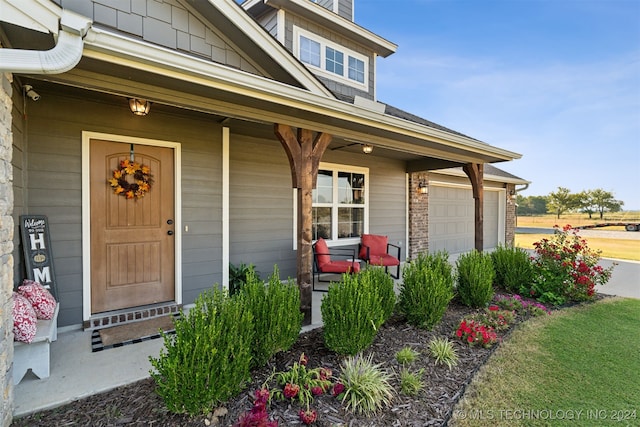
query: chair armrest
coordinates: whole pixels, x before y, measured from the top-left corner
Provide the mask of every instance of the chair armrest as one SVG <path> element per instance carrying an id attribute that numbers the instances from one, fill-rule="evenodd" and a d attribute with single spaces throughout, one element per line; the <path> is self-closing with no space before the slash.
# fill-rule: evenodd
<path id="1" fill-rule="evenodd" d="M 397 259 L 400 260 L 401 249 L 400 246 L 394 244 L 388 243 L 387 244 L 387 253 L 390 254 L 390 248 L 392 247 L 396 249 L 397 249 Z"/>
<path id="2" fill-rule="evenodd" d="M 363 260 L 368 261 L 370 260 L 370 247 L 361 243 L 359 243 L 358 252 L 359 255 L 361 253 L 361 249 L 364 248 L 366 249 L 366 254 L 364 258 L 363 256 Z"/>

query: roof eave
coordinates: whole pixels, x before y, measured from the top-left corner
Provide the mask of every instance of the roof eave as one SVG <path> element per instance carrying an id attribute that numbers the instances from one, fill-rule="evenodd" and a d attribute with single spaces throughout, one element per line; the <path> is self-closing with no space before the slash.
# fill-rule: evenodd
<path id="1" fill-rule="evenodd" d="M 298 15 L 314 21 L 320 26 L 345 35 L 348 38 L 370 49 L 380 56 L 386 57 L 396 52 L 398 47 L 397 45 L 375 34 L 347 19 L 323 7 L 308 0 L 251 0 L 240 5 L 247 10 L 256 7 L 262 3 L 277 9 L 281 9 L 288 10 Z"/>
<path id="2" fill-rule="evenodd" d="M 121 35 L 107 30 L 92 28 L 85 39 L 85 57 L 113 63 L 157 74 L 169 78 L 209 87 L 282 107 L 283 112 L 289 112 L 288 120 L 293 126 L 296 122 L 306 125 L 310 124 L 290 115 L 290 111 L 299 111 L 301 115 L 324 117 L 324 122 L 319 120 L 313 124 L 318 131 L 335 130 L 334 124 L 340 122 L 354 124 L 340 128 L 341 136 L 356 139 L 366 138 L 371 141 L 390 148 L 404 147 L 409 152 L 428 154 L 428 150 L 420 146 L 437 143 L 453 151 L 457 150 L 470 153 L 464 158 L 476 158 L 488 162 L 507 161 L 520 158 L 520 154 L 501 149 L 471 138 L 446 132 L 402 119 L 372 111 L 361 107 L 252 74 Z M 265 111 L 246 109 L 246 118 L 258 121 Z"/>

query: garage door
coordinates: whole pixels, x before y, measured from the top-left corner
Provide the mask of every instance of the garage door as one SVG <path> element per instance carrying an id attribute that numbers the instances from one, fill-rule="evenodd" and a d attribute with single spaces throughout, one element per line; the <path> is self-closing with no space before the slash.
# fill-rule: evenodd
<path id="1" fill-rule="evenodd" d="M 450 254 L 454 254 L 469 251 L 475 247 L 474 212 L 474 202 L 471 187 L 458 187 L 442 185 L 436 185 L 432 183 L 429 187 L 429 220 L 428 228 L 429 248 L 430 252 L 445 250 Z M 503 192 L 490 190 L 485 188 L 484 195 L 484 249 L 495 248 L 499 243 L 504 242 L 504 208 L 501 202 Z"/>

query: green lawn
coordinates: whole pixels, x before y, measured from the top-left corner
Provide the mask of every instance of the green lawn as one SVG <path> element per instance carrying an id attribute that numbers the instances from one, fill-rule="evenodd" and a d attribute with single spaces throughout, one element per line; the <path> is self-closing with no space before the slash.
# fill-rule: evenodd
<path id="1" fill-rule="evenodd" d="M 640 299 L 611 298 L 592 304 L 563 310 L 542 318 L 536 318 L 519 326 L 500 347 L 478 374 L 455 410 L 451 426 L 577 426 L 640 426 Z"/>
<path id="2" fill-rule="evenodd" d="M 623 259 L 640 261 L 640 240 L 615 239 L 605 238 L 598 238 L 590 237 L 586 239 L 589 247 L 592 249 L 602 251 L 601 256 L 605 258 Z M 528 249 L 533 249 L 533 243 L 537 242 L 545 238 L 549 238 L 551 235 L 537 234 L 515 234 L 515 246 Z"/>

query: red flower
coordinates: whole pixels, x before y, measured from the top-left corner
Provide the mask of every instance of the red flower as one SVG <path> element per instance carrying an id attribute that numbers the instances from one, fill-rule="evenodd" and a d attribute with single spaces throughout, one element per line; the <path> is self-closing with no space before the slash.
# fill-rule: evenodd
<path id="1" fill-rule="evenodd" d="M 336 383 L 333 387 L 333 393 L 332 391 L 333 396 L 337 396 L 344 392 L 345 386 L 341 383 Z"/>
<path id="2" fill-rule="evenodd" d="M 496 305 L 491 305 L 490 307 L 489 305 L 489 310 L 492 311 L 498 311 L 499 309 L 500 308 Z"/>
<path id="3" fill-rule="evenodd" d="M 313 423 L 317 420 L 317 412 L 314 410 L 301 410 L 300 409 L 299 414 L 300 419 L 304 424 L 309 425 Z"/>
<path id="4" fill-rule="evenodd" d="M 295 384 L 287 383 L 284 389 L 284 393 L 285 397 L 290 398 L 295 398 L 297 395 L 300 389 L 299 385 Z"/>
<path id="5" fill-rule="evenodd" d="M 327 368 L 321 368 L 320 371 L 320 379 L 324 381 L 330 379 L 332 376 L 332 370 Z"/>
<path id="6" fill-rule="evenodd" d="M 324 390 L 319 386 L 315 386 L 311 388 L 311 390 L 312 394 L 316 396 L 321 395 L 323 394 Z"/>

